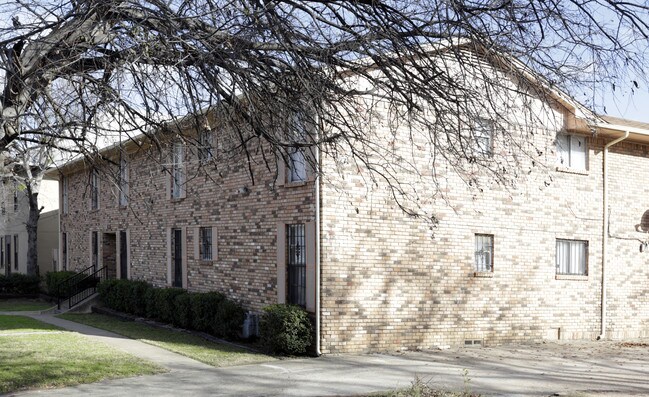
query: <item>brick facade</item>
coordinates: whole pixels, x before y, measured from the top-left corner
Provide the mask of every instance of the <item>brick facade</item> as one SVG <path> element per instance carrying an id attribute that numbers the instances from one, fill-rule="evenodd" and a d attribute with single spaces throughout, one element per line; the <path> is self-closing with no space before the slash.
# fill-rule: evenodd
<path id="1" fill-rule="evenodd" d="M 602 149 L 611 138 L 587 136 L 587 171 L 556 168 L 555 140 L 562 127 L 539 126 L 531 139 L 538 156 L 517 161 L 515 184 L 505 186 L 485 181 L 481 188 L 470 187 L 444 160 L 434 159 L 435 190 L 421 192 L 440 222 L 433 230 L 426 222 L 403 215 L 381 183 L 374 184 L 355 166 L 323 156 L 321 187 L 321 349 L 323 353 L 381 351 L 456 346 L 468 340 L 480 340 L 486 344 L 548 339 L 595 338 L 600 333 L 602 240 Z M 285 301 L 285 252 L 284 226 L 293 223 L 305 223 L 311 232 L 315 214 L 314 181 L 288 186 L 278 182 L 260 158 L 254 159 L 254 186 L 246 168 L 230 166 L 231 160 L 202 165 L 191 149 L 186 152 L 186 185 L 183 199 L 170 199 L 168 163 L 163 159 L 171 149 L 171 138 L 161 143 L 161 149 L 126 147 L 129 185 L 128 205 L 120 208 L 114 178 L 117 164 L 100 166 L 99 209 L 90 210 L 89 167 L 81 163 L 61 169 L 67 179 L 69 211 L 61 214 L 61 231 L 67 233 L 68 268 L 83 268 L 91 262 L 91 231 L 102 233 L 102 250 L 120 251 L 119 231 L 128 231 L 128 277 L 148 281 L 160 287 L 173 284 L 173 229 L 179 229 L 182 237 L 183 286 L 192 291 L 220 290 L 255 312 L 272 303 Z M 641 221 L 649 207 L 646 191 L 639 176 L 649 173 L 648 147 L 628 140 L 613 147 L 609 153 L 610 229 L 608 271 L 608 336 L 617 338 L 649 335 L 649 257 L 637 249 L 646 236 Z M 587 276 L 556 276 L 556 239 L 587 241 Z M 474 256 L 475 234 L 494 236 L 494 272 L 475 273 Z M 196 257 L 198 227 L 213 227 L 215 243 L 215 260 L 206 262 Z M 314 266 L 307 263 L 307 307 L 313 310 Z M 414 142 L 424 149 L 414 154 L 414 161 L 424 165 L 433 162 L 424 142 Z M 554 106 L 551 115 L 565 126 L 564 111 Z M 115 271 L 119 277 L 119 255 L 100 253 L 104 261 L 116 258 Z M 507 145 L 495 139 L 494 151 Z M 307 252 L 308 262 L 314 259 L 313 251 Z M 373 132 L 385 134 L 379 125 Z"/>

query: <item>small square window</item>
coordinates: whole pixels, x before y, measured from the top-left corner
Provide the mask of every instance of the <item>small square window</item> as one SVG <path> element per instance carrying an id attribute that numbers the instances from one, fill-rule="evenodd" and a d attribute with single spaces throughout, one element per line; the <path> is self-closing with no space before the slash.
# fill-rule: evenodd
<path id="1" fill-rule="evenodd" d="M 205 261 L 209 261 L 213 260 L 213 251 L 212 253 L 213 242 L 212 227 L 201 227 L 199 230 L 199 254 L 200 260 Z"/>
<path id="2" fill-rule="evenodd" d="M 493 272 L 493 260 L 494 256 L 493 252 L 494 244 L 494 239 L 493 235 L 477 234 L 475 236 L 475 272 Z"/>
<path id="3" fill-rule="evenodd" d="M 578 275 L 587 276 L 587 265 L 588 241 L 556 239 L 556 275 Z"/>
<path id="4" fill-rule="evenodd" d="M 588 151 L 586 138 L 585 136 L 575 135 L 559 134 L 556 141 L 557 159 L 557 165 L 578 170 L 587 170 L 587 155 Z"/>

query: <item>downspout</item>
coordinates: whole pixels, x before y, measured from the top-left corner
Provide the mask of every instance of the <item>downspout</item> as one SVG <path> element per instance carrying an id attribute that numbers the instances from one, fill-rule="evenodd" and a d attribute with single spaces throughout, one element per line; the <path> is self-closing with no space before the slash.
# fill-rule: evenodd
<path id="1" fill-rule="evenodd" d="M 315 298 L 315 333 L 316 343 L 315 352 L 317 356 L 321 356 L 320 336 L 321 338 L 320 325 L 321 307 L 320 298 L 320 249 L 321 245 L 320 234 L 320 188 L 321 180 L 320 173 L 322 164 L 321 161 L 319 146 L 316 145 L 315 151 L 316 160 L 318 167 L 315 182 L 315 248 Z"/>
<path id="2" fill-rule="evenodd" d="M 603 151 L 603 214 L 602 237 L 602 278 L 601 285 L 602 289 L 601 296 L 601 326 L 600 335 L 596 338 L 599 340 L 606 338 L 606 326 L 607 312 L 606 307 L 607 299 L 606 288 L 607 284 L 606 273 L 607 249 L 609 232 L 608 227 L 609 220 L 608 201 L 608 170 L 607 159 L 608 149 L 614 145 L 628 138 L 630 132 L 628 131 L 624 131 L 624 135 L 606 144 Z"/>

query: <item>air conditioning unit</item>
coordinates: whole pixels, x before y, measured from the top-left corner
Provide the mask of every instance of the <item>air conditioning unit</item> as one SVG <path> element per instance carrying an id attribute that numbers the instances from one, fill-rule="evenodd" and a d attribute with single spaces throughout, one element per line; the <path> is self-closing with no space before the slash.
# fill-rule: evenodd
<path id="1" fill-rule="evenodd" d="M 247 312 L 245 317 L 243 325 L 242 338 L 246 339 L 258 336 L 259 334 L 259 313 Z"/>

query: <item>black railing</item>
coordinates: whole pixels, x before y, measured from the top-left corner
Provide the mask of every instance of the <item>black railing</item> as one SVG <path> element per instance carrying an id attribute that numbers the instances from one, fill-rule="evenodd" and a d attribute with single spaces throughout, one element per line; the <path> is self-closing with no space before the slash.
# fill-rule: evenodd
<path id="1" fill-rule="evenodd" d="M 57 306 L 60 311 L 61 303 L 68 299 L 68 308 L 71 308 L 93 295 L 97 291 L 97 287 L 100 282 L 106 280 L 107 276 L 107 269 L 105 266 L 97 270 L 93 266 L 91 266 L 62 281 L 57 287 Z"/>

